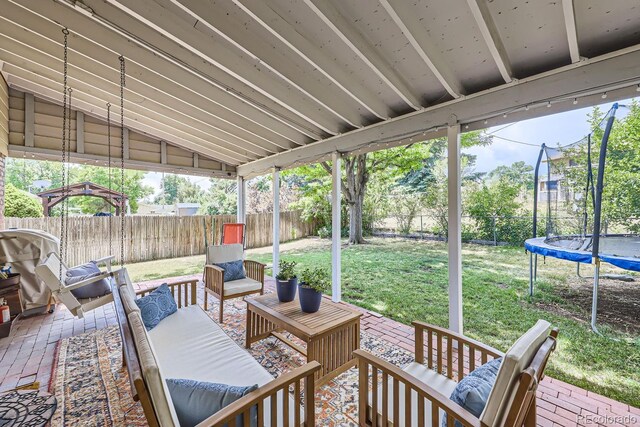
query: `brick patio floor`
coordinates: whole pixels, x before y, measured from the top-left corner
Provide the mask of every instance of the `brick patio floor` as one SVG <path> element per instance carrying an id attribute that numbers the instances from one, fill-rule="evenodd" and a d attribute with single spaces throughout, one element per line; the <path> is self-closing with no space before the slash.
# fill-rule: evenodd
<path id="1" fill-rule="evenodd" d="M 39 381 L 41 390 L 47 390 L 50 381 L 55 349 L 58 341 L 64 338 L 117 324 L 113 305 L 109 304 L 86 314 L 84 319 L 75 319 L 64 306 L 59 305 L 53 314 L 36 316 L 21 320 L 16 324 L 10 336 L 0 340 L 0 392 L 19 386 Z M 640 425 L 640 409 L 613 400 L 552 378 L 547 376 L 540 385 L 538 391 L 538 425 L 545 427 L 595 426 L 602 425 L 611 426 Z M 402 324 L 369 311 L 354 307 L 363 313 L 361 329 L 412 352 L 414 349 L 413 329 L 409 326 Z M 166 281 L 166 280 L 148 282 L 138 285 L 141 289 Z M 274 291 L 274 280 L 268 279 L 266 285 L 267 290 Z M 635 424 L 619 422 L 625 420 L 636 420 Z M 173 279 L 200 278 L 196 275 Z M 203 293 L 199 291 L 200 299 Z"/>

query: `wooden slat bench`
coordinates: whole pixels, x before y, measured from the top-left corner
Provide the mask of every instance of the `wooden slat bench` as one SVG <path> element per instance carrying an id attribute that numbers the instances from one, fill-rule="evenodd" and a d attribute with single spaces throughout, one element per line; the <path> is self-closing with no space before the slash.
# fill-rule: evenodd
<path id="1" fill-rule="evenodd" d="M 123 344 L 123 361 L 127 368 L 134 400 L 140 401 L 150 426 L 178 426 L 179 424 L 164 382 L 165 378 L 186 378 L 203 381 L 220 382 L 210 380 L 221 368 L 226 372 L 218 372 L 219 376 L 231 375 L 239 377 L 247 372 L 257 374 L 256 378 L 243 379 L 259 385 L 258 389 L 239 399 L 202 422 L 199 426 L 236 426 L 237 417 L 243 420 L 245 426 L 250 426 L 251 409 L 257 407 L 257 426 L 315 426 L 314 374 L 321 368 L 317 362 L 309 363 L 277 378 L 273 379 L 260 364 L 223 332 L 217 324 L 196 304 L 196 280 L 169 283 L 179 307 L 178 311 L 165 319 L 149 333 L 141 331 L 132 302 L 133 289 L 126 270 L 122 269 L 116 282 L 122 284 L 113 290 L 114 303 Z M 212 333 L 224 344 L 207 347 L 207 351 L 180 357 L 178 365 L 167 364 L 167 354 L 178 350 L 181 342 L 194 342 L 200 335 L 205 343 Z M 188 329 L 189 333 L 177 334 L 169 346 L 157 337 L 171 328 Z M 195 325 L 181 325 L 176 323 L 182 319 L 195 319 Z M 143 296 L 154 289 L 147 289 L 136 293 Z M 229 369 L 234 363 L 241 364 L 236 371 Z M 234 353 L 234 357 L 226 357 L 223 351 Z M 154 362 L 158 363 L 154 369 L 148 366 Z M 140 333 L 145 333 L 149 343 L 142 337 Z M 301 406 L 301 396 L 304 391 L 304 402 Z M 166 329 L 154 334 L 157 328 Z M 228 350 L 218 350 L 223 347 Z"/>

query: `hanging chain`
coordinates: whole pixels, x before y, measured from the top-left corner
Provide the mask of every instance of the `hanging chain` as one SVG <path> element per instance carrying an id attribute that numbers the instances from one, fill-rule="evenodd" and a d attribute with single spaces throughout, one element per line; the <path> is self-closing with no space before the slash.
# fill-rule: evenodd
<path id="1" fill-rule="evenodd" d="M 65 194 L 66 196 L 63 203 L 64 213 L 67 222 L 65 230 L 65 253 L 67 253 L 70 226 L 69 225 L 69 207 L 70 185 L 70 172 L 71 150 L 71 124 L 72 102 L 72 95 L 73 89 L 68 87 L 68 101 L 67 124 L 67 154 L 66 175 Z"/>
<path id="2" fill-rule="evenodd" d="M 64 36 L 63 55 L 63 115 L 62 138 L 62 175 L 63 197 L 65 196 L 64 183 L 65 185 L 67 171 L 65 167 L 67 159 L 66 157 L 67 151 L 67 134 L 66 136 L 67 128 L 67 84 L 68 44 L 68 36 L 69 32 L 66 26 L 62 31 Z M 62 272 L 62 264 L 66 258 L 65 247 L 66 243 L 65 239 L 66 221 L 63 208 L 61 215 L 60 250 L 60 255 L 59 280 L 63 281 Z"/>
<path id="3" fill-rule="evenodd" d="M 121 175 L 121 182 L 120 191 L 121 189 L 120 204 L 121 230 L 121 244 L 120 251 L 121 249 L 120 265 L 124 266 L 124 254 L 125 250 L 124 246 L 125 224 L 125 209 L 126 205 L 125 200 L 125 189 L 124 156 L 125 152 L 124 145 L 124 135 L 125 131 L 124 122 L 124 88 L 126 83 L 125 78 L 125 60 L 124 56 L 119 56 L 120 64 L 120 126 L 121 130 L 120 134 L 121 144 L 121 153 L 120 151 L 121 159 L 120 169 Z"/>
<path id="4" fill-rule="evenodd" d="M 112 174 L 111 143 L 111 123 L 110 114 L 111 104 L 107 102 L 107 119 L 108 153 L 108 177 L 109 199 L 109 212 L 111 214 L 112 200 Z M 113 216 L 110 214 L 108 219 L 109 241 L 109 255 L 113 255 L 113 241 L 112 230 Z"/>

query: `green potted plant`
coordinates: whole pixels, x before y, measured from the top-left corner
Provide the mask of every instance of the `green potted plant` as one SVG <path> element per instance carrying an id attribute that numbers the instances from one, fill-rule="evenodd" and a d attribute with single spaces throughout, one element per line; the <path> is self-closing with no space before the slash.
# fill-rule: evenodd
<path id="1" fill-rule="evenodd" d="M 319 310 L 323 293 L 327 292 L 330 287 L 329 274 L 325 269 L 319 268 L 315 268 L 311 269 L 307 268 L 302 271 L 300 276 L 299 291 L 299 298 L 302 311 L 308 313 L 314 313 Z"/>
<path id="2" fill-rule="evenodd" d="M 296 292 L 298 285 L 298 279 L 294 270 L 297 263 L 294 261 L 290 261 L 280 260 L 279 265 L 279 271 L 276 277 L 276 286 L 278 298 L 280 302 L 289 302 L 295 299 Z"/>

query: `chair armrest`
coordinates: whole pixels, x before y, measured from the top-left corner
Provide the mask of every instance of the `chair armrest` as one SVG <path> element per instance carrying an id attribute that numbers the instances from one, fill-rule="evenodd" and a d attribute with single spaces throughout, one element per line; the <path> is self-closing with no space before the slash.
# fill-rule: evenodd
<path id="1" fill-rule="evenodd" d="M 260 282 L 264 285 L 264 270 L 266 265 L 257 261 L 251 260 L 245 260 L 244 263 L 245 268 L 247 277 Z"/>
<path id="2" fill-rule="evenodd" d="M 95 260 L 95 263 L 99 265 L 105 264 L 106 265 L 110 265 L 112 261 L 116 260 L 115 259 L 115 256 L 111 255 L 109 256 L 108 256 Z"/>
<path id="3" fill-rule="evenodd" d="M 99 281 L 113 276 L 114 272 L 105 272 L 95 276 L 78 282 L 72 285 L 65 285 L 63 291 L 71 291 Z"/>
<path id="4" fill-rule="evenodd" d="M 481 427 L 482 425 L 478 418 L 443 394 L 394 365 L 363 350 L 357 349 L 353 353 L 358 360 L 359 378 L 359 407 L 360 425 L 368 425 L 366 419 L 368 415 L 369 397 L 369 366 L 375 368 L 376 375 L 371 376 L 373 401 L 372 413 L 377 419 L 379 415 L 377 411 L 382 402 L 377 402 L 377 391 L 380 386 L 377 373 L 381 372 L 403 384 L 405 388 L 405 394 L 409 388 L 418 394 L 417 402 L 421 402 L 421 398 L 429 400 L 432 406 L 432 414 L 438 413 L 437 408 L 446 412 L 449 418 L 454 418 L 462 423 L 466 427 Z M 402 395 L 398 399 L 394 399 L 394 404 L 403 401 L 405 405 L 413 405 L 413 399 L 405 399 Z M 409 424 L 412 410 L 405 407 L 405 415 L 409 417 Z M 399 414 L 399 408 L 393 408 L 393 414 Z M 432 426 L 439 426 L 440 422 L 435 423 L 432 418 Z M 406 420 L 400 420 L 400 425 L 405 425 Z M 454 425 L 453 420 L 449 420 L 449 425 Z M 364 406 L 362 402 L 368 402 Z"/>
<path id="5" fill-rule="evenodd" d="M 197 279 L 189 279 L 191 280 L 186 280 L 170 282 L 167 283 L 179 308 L 190 305 L 197 304 Z M 142 290 L 136 292 L 136 296 L 144 296 L 157 289 L 161 284 L 153 287 Z"/>
<path id="6" fill-rule="evenodd" d="M 216 293 L 221 296 L 224 294 L 224 270 L 216 265 L 206 264 L 204 271 L 204 280 L 205 288 L 210 290 Z"/>
<path id="7" fill-rule="evenodd" d="M 475 369 L 476 356 L 480 357 L 481 365 L 489 360 L 504 356 L 504 353 L 494 348 L 453 331 L 423 322 L 415 321 L 412 323 L 415 329 L 415 358 L 417 363 L 425 363 L 424 349 L 425 345 L 425 332 L 427 332 L 427 364 L 429 368 L 435 368 L 437 373 L 445 375 L 444 364 L 446 362 L 446 376 L 453 380 L 453 356 L 455 351 L 458 359 L 457 374 L 457 382 L 465 377 L 464 366 L 465 356 L 469 361 L 469 372 Z"/>
<path id="8" fill-rule="evenodd" d="M 290 387 L 294 388 L 294 399 L 296 407 L 292 408 L 296 425 L 300 419 L 300 390 L 304 390 L 305 401 L 304 406 L 304 424 L 310 427 L 315 425 L 315 383 L 314 374 L 321 369 L 321 365 L 316 361 L 312 361 L 281 376 L 251 392 L 217 412 L 200 423 L 197 427 L 222 426 L 232 421 L 238 416 L 242 416 L 244 420 L 244 425 L 249 425 L 251 409 L 257 405 L 258 425 L 264 425 L 266 420 L 260 418 L 264 416 L 263 409 L 266 404 L 265 399 L 270 397 L 277 399 L 277 393 L 281 393 L 283 397 L 282 402 L 270 403 L 272 419 L 276 419 L 277 413 L 282 413 L 282 418 L 287 417 L 289 413 L 288 400 Z"/>

